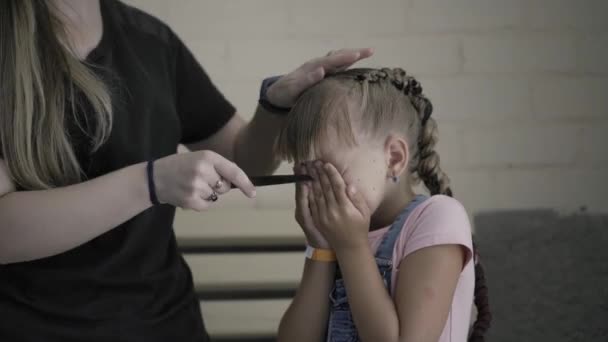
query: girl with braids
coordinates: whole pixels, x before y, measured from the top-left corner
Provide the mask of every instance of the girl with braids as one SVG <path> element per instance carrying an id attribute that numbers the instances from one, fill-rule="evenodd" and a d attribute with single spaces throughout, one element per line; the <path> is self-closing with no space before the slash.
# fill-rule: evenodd
<path id="1" fill-rule="evenodd" d="M 296 218 L 306 236 L 308 245 L 302 281 L 292 304 L 284 315 L 279 328 L 279 341 L 467 341 L 482 341 L 490 319 L 483 278 L 478 280 L 476 289 L 474 252 L 468 215 L 462 205 L 452 197 L 448 176 L 440 168 L 438 153 L 434 149 L 437 139 L 437 125 L 431 116 L 432 104 L 423 94 L 420 83 L 400 69 L 352 69 L 331 75 L 302 94 L 287 118 L 278 139 L 277 149 L 280 156 L 296 162 L 295 172 L 312 176 L 313 181 L 296 186 Z M 469 334 L 469 327 L 474 291 L 481 296 L 474 301 L 479 305 L 478 320 Z M 421 180 L 432 196 L 417 195 L 413 188 Z"/>

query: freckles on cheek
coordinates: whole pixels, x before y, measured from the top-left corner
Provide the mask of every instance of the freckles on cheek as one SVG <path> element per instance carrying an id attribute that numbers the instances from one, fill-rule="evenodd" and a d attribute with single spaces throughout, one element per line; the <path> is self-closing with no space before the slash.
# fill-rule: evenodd
<path id="1" fill-rule="evenodd" d="M 368 184 L 362 184 L 360 189 L 362 197 L 366 202 L 369 208 L 375 208 L 380 201 L 381 197 L 381 195 L 378 187 Z"/>

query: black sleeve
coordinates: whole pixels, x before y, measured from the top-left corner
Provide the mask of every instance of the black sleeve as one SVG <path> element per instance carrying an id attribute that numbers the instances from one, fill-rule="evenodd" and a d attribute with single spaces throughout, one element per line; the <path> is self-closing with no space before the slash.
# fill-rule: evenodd
<path id="1" fill-rule="evenodd" d="M 174 35 L 175 58 L 176 102 L 178 114 L 180 118 L 182 130 L 182 136 L 181 143 L 187 144 L 203 140 L 211 136 L 221 129 L 234 115 L 236 110 L 232 105 L 215 86 L 189 49 Z"/>

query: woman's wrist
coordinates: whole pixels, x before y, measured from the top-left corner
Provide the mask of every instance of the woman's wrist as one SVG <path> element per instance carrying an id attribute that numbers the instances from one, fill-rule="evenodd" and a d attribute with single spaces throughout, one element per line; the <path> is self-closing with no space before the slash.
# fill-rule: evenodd
<path id="1" fill-rule="evenodd" d="M 127 173 L 129 178 L 133 180 L 128 183 L 132 186 L 130 190 L 130 193 L 139 205 L 138 206 L 142 211 L 152 206 L 152 204 L 150 201 L 150 197 L 148 181 L 147 174 L 147 163 L 140 163 L 127 167 L 124 171 Z"/>
<path id="2" fill-rule="evenodd" d="M 271 87 L 283 76 L 273 76 L 275 77 L 270 77 L 263 80 L 260 90 L 259 101 L 259 105 L 267 112 L 284 116 L 290 111 L 291 107 L 277 100 L 276 91 L 276 87 Z"/>
<path id="3" fill-rule="evenodd" d="M 147 179 L 149 198 L 152 205 L 160 205 L 160 203 L 157 196 L 156 188 L 156 184 L 154 176 L 154 160 L 149 160 L 147 163 L 146 167 L 147 173 Z"/>

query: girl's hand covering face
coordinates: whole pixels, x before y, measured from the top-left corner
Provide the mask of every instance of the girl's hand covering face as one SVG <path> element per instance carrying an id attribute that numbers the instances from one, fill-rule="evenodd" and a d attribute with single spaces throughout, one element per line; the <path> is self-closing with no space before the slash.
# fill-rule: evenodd
<path id="1" fill-rule="evenodd" d="M 335 250 L 357 248 L 368 245 L 368 233 L 371 213 L 366 201 L 353 184 L 347 183 L 339 172 L 332 164 L 316 161 L 306 165 L 308 174 L 314 179 L 310 184 L 312 188 L 308 195 L 308 202 L 313 223 L 327 240 L 330 246 Z"/>
<path id="2" fill-rule="evenodd" d="M 330 249 L 331 247 L 323 235 L 314 225 L 309 206 L 309 194 L 311 191 L 312 184 L 309 182 L 297 182 L 295 195 L 296 199 L 295 219 L 303 230 L 308 244 L 313 247 L 317 248 Z M 307 167 L 303 164 L 294 166 L 294 174 L 308 174 Z"/>

